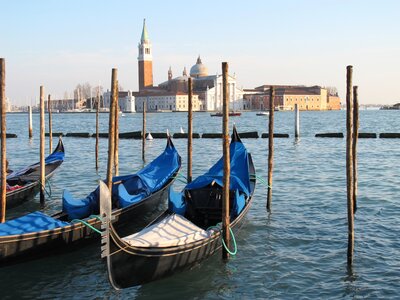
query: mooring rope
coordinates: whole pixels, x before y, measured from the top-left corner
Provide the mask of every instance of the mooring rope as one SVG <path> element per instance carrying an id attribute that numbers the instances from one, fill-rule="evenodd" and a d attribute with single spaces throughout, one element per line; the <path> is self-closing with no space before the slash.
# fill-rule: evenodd
<path id="1" fill-rule="evenodd" d="M 102 232 L 85 221 L 80 219 L 74 219 L 70 222 L 73 223 L 78 223 L 78 222 L 83 224 L 91 229 L 95 232 L 99 234 L 102 234 Z M 97 219 L 97 217 L 101 218 L 98 216 L 93 216 L 95 215 L 91 216 L 92 217 L 96 217 Z"/>
<path id="2" fill-rule="evenodd" d="M 233 232 L 230 226 L 229 225 L 229 230 L 232 237 L 232 239 L 234 246 L 234 250 L 232 251 L 228 248 L 224 240 L 222 233 L 221 223 L 216 224 L 218 225 L 208 227 L 207 230 L 207 231 L 211 229 L 216 229 L 219 231 L 220 231 L 221 236 L 221 240 L 222 244 L 227 252 L 231 255 L 235 256 L 237 253 L 237 245 L 235 237 Z"/>
<path id="3" fill-rule="evenodd" d="M 255 178 L 260 181 L 260 183 L 272 189 L 272 186 L 268 185 L 268 184 L 262 177 L 258 176 L 255 174 L 251 174 L 249 175 Z"/>

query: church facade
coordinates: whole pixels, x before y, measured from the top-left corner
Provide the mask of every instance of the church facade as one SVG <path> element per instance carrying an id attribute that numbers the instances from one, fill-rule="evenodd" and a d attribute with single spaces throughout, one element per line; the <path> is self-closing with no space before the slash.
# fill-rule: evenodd
<path id="1" fill-rule="evenodd" d="M 188 111 L 188 79 L 192 77 L 193 95 L 192 99 L 194 111 L 218 111 L 222 110 L 222 75 L 208 75 L 208 69 L 202 62 L 200 56 L 197 59 L 196 64 L 191 67 L 189 75 L 187 73 L 186 68 L 182 71 L 182 76 L 173 77 L 171 67 L 169 68 L 166 81 L 154 87 L 153 80 L 152 45 L 151 45 L 145 21 L 144 20 L 140 43 L 138 45 L 138 71 L 139 91 L 131 94 L 135 98 L 134 110 L 138 112 L 143 111 L 143 106 L 146 102 L 146 110 L 155 112 L 160 111 Z M 230 110 L 239 110 L 243 109 L 243 90 L 237 88 L 236 80 L 235 76 L 228 76 L 228 82 L 229 86 Z"/>

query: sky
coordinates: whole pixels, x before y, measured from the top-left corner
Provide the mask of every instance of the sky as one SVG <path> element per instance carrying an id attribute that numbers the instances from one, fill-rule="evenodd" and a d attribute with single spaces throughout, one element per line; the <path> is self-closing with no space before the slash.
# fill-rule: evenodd
<path id="1" fill-rule="evenodd" d="M 6 95 L 14 105 L 31 105 L 39 98 L 39 86 L 44 85 L 46 94 L 51 94 L 53 99 L 63 97 L 66 91 L 71 94 L 77 84 L 89 82 L 93 87 L 100 83 L 105 89 L 110 88 L 112 68 L 118 68 L 118 80 L 124 89 L 136 91 L 138 87 L 137 64 L 138 47 L 144 17 L 153 49 L 153 73 L 155 85 L 167 80 L 167 72 L 170 65 L 174 76 L 180 76 L 185 65 L 189 71 L 199 55 L 211 74 L 221 74 L 221 62 L 226 61 L 229 65 L 229 73 L 236 75 L 238 87 L 252 88 L 265 84 L 315 85 L 336 87 L 344 104 L 346 83 L 346 65 L 353 65 L 353 84 L 358 86 L 360 104 L 392 104 L 400 102 L 400 90 L 398 86 L 400 75 L 400 1 L 312 0 L 262 0 L 246 1 L 240 0 L 162 1 L 48 0 L 33 1 L 29 0 L 0 0 L 0 56 L 6 59 Z"/>

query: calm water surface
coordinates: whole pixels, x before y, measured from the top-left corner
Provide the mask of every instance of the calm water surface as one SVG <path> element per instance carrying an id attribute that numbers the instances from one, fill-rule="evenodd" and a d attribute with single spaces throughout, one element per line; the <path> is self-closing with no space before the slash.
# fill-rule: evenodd
<path id="1" fill-rule="evenodd" d="M 0 288 L 3 299 L 37 298 L 64 299 L 98 298 L 135 299 L 327 299 L 384 299 L 397 298 L 400 291 L 400 181 L 399 177 L 400 139 L 359 139 L 359 185 L 358 208 L 355 224 L 355 253 L 353 273 L 346 268 L 347 236 L 346 185 L 345 170 L 345 139 L 319 139 L 314 137 L 315 133 L 328 132 L 345 132 L 345 111 L 333 112 L 301 112 L 301 140 L 294 142 L 294 115 L 291 111 L 275 113 L 275 132 L 291 134 L 289 139 L 275 139 L 275 152 L 272 213 L 266 213 L 266 187 L 259 183 L 245 225 L 237 238 L 238 254 L 225 264 L 217 255 L 192 269 L 163 280 L 121 291 L 115 291 L 109 285 L 105 266 L 100 258 L 99 245 L 94 244 L 78 251 L 37 260 L 0 269 Z M 76 197 L 85 196 L 96 187 L 98 178 L 105 178 L 106 168 L 107 140 L 103 138 L 100 143 L 100 171 L 96 174 L 94 158 L 95 139 L 65 138 L 66 160 L 51 182 L 52 196 L 47 202 L 44 212 L 51 213 L 61 209 L 61 196 L 63 189 L 69 189 Z M 30 142 L 27 136 L 27 115 L 9 114 L 7 118 L 8 132 L 18 134 L 18 139 L 7 139 L 8 159 L 12 168 L 18 168 L 38 159 L 39 142 L 38 138 L 39 116 L 34 114 L 34 139 Z M 400 111 L 360 111 L 360 132 L 400 132 Z M 202 175 L 222 154 L 222 142 L 216 139 L 195 139 L 193 147 L 193 176 Z M 95 132 L 95 114 L 53 114 L 53 132 Z M 186 130 L 186 113 L 166 113 L 162 114 L 148 114 L 148 129 L 152 132 L 179 132 L 181 126 Z M 141 168 L 141 145 L 139 140 L 120 140 L 120 174 L 128 174 Z M 267 179 L 267 139 L 243 139 L 243 141 L 253 156 L 258 175 Z M 253 111 L 231 119 L 231 125 L 235 122 L 240 132 L 250 131 L 267 132 L 267 117 L 257 117 Z M 211 118 L 208 113 L 196 113 L 194 117 L 194 132 L 221 132 L 221 118 Z M 141 114 L 127 114 L 120 118 L 120 132 L 141 130 Z M 146 144 L 146 157 L 149 162 L 165 148 L 165 140 L 152 140 Z M 39 199 L 35 200 L 9 213 L 8 217 L 39 209 Z M 186 140 L 175 139 L 174 143 L 183 158 L 182 174 L 186 173 Z M 108 114 L 100 114 L 101 132 L 107 132 Z M 184 186 L 178 182 L 174 185 L 177 190 Z"/>

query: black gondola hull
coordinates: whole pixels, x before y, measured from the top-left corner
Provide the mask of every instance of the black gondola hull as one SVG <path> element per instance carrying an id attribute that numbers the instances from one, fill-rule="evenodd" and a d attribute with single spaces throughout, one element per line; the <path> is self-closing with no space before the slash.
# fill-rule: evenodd
<path id="1" fill-rule="evenodd" d="M 195 243 L 179 247 L 165 248 L 143 248 L 131 247 L 122 241 L 111 230 L 110 245 L 110 254 L 108 257 L 108 267 L 109 279 L 114 288 L 119 289 L 130 287 L 143 284 L 169 276 L 181 271 L 189 269 L 206 259 L 222 248 L 221 237 L 219 232 L 208 239 Z M 232 231 L 237 234 L 250 207 L 251 202 L 231 225 Z M 133 274 L 139 275 L 135 277 Z"/>
<path id="2" fill-rule="evenodd" d="M 0 236 L 0 266 L 11 264 L 58 253 L 69 252 L 86 244 L 99 240 L 100 235 L 82 223 L 74 223 L 74 224 L 52 230 L 49 230 L 33 233 L 9 236 Z M 168 197 L 168 190 L 174 180 L 176 172 L 165 185 L 163 188 L 134 205 L 113 211 L 114 218 L 113 223 L 117 230 L 121 228 L 128 230 L 134 229 L 138 230 L 145 226 L 150 220 L 160 213 L 161 210 L 165 208 L 165 204 Z M 101 222 L 97 218 L 92 218 L 85 221 L 95 228 L 100 230 Z M 63 213 L 59 213 L 51 217 L 57 218 L 61 218 Z"/>

